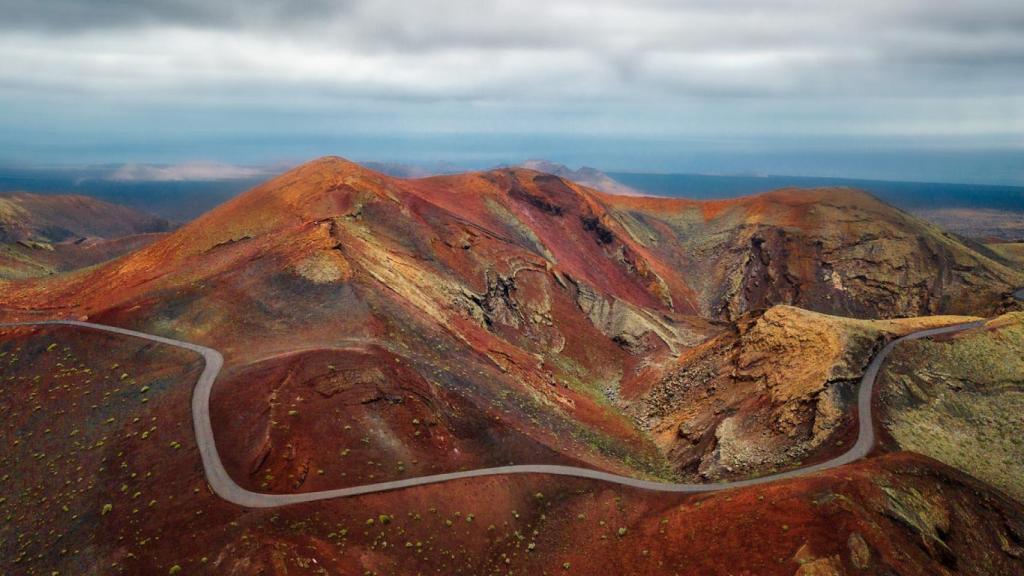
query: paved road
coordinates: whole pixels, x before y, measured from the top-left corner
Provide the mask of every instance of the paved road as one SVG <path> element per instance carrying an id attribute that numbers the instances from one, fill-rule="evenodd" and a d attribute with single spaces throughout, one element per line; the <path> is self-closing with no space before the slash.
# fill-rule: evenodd
<path id="1" fill-rule="evenodd" d="M 547 474 L 598 480 L 646 490 L 680 493 L 699 493 L 751 486 L 804 475 L 841 466 L 866 456 L 876 443 L 872 413 L 872 393 L 879 370 L 885 359 L 900 342 L 962 331 L 982 325 L 981 321 L 919 331 L 890 342 L 874 357 L 863 375 L 858 394 L 859 432 L 857 441 L 848 451 L 832 459 L 810 466 L 757 478 L 732 482 L 691 484 L 648 481 L 585 468 L 555 465 L 513 465 L 425 476 L 324 491 L 294 494 L 271 494 L 252 492 L 236 484 L 225 469 L 215 445 L 209 411 L 209 403 L 212 387 L 223 365 L 222 355 L 214 349 L 182 341 L 106 325 L 70 320 L 52 320 L 20 323 L 0 323 L 0 327 L 62 325 L 93 329 L 143 339 L 192 351 L 204 356 L 205 366 L 193 390 L 192 407 L 195 433 L 207 480 L 215 493 L 225 500 L 243 507 L 266 508 L 358 495 L 475 477 L 517 474 Z"/>

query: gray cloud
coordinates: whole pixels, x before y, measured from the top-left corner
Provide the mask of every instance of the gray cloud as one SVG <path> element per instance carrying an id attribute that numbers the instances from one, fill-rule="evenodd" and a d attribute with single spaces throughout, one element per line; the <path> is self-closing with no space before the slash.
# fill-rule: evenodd
<path id="1" fill-rule="evenodd" d="M 228 29 L 255 24 L 270 25 L 274 23 L 285 25 L 296 21 L 315 20 L 317 15 L 342 13 L 353 0 L 304 0 L 300 3 L 281 0 L 50 0 L 44 2 L 26 2 L 18 0 L 0 0 L 0 13 L 4 14 L 0 27 L 7 29 L 58 32 L 71 32 L 100 29 L 108 30 L 138 26 L 171 26 L 178 25 Z"/>
<path id="2" fill-rule="evenodd" d="M 964 90 L 944 67 L 968 67 L 974 80 L 990 76 L 1004 90 L 1008 76 L 1024 71 L 1024 6 L 1015 0 L 979 0 L 968 3 L 864 0 L 856 2 L 772 0 L 676 1 L 658 0 L 319 0 L 298 3 L 281 0 L 57 0 L 47 3 L 0 0 L 1 25 L 10 31 L 3 55 L 21 59 L 5 81 L 73 83 L 81 75 L 115 88 L 179 85 L 189 91 L 208 88 L 210 77 L 220 77 L 222 86 L 294 87 L 335 93 L 495 98 L 516 86 L 530 86 L 520 98 L 543 97 L 550 91 L 530 81 L 555 67 L 566 80 L 582 81 L 584 91 L 617 98 L 666 90 L 700 96 L 778 94 L 857 89 L 868 94 L 931 92 L 938 86 Z M 72 56 L 62 67 L 60 54 Z"/>
<path id="3" fill-rule="evenodd" d="M 154 133 L 178 134 L 182 129 L 178 116 L 217 117 L 219 129 L 289 132 L 298 116 L 315 129 L 364 130 L 592 131 L 673 134 L 726 132 L 967 134 L 1024 132 L 1024 4 L 1017 0 L 495 0 L 54 0 L 50 1 L 0 0 L 0 126 L 47 134 L 83 130 L 136 130 L 141 123 Z"/>

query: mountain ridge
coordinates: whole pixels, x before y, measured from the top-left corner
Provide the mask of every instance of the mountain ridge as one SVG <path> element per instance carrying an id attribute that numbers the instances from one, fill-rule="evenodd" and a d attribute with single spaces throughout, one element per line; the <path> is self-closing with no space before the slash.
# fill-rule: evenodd
<path id="1" fill-rule="evenodd" d="M 0 193 L 0 242 L 34 241 L 55 242 L 91 237 L 96 238 L 111 238 L 143 233 L 164 232 L 170 229 L 167 221 L 131 208 L 80 195 L 47 195 L 24 192 Z"/>
<path id="2" fill-rule="evenodd" d="M 986 315 L 1000 306 L 1019 274 L 864 193 L 844 189 L 780 190 L 752 197 L 709 202 L 609 195 L 549 174 L 516 168 L 407 180 L 392 178 L 338 157 L 325 157 L 298 167 L 231 200 L 162 239 L 110 263 L 46 280 L 10 283 L 0 296 L 4 316 L 17 318 L 17 309 L 52 308 L 77 317 L 221 345 L 228 364 L 240 370 L 291 349 L 335 350 L 335 365 L 357 362 L 348 341 L 383 347 L 372 355 L 417 365 L 398 379 L 419 390 L 427 374 L 458 390 L 459 412 L 492 411 L 495 405 L 519 414 L 508 423 L 531 442 L 556 454 L 568 448 L 587 464 L 621 471 L 626 456 L 643 462 L 640 473 L 673 474 L 672 443 L 655 444 L 630 406 L 641 392 L 657 386 L 691 350 L 776 305 L 793 305 L 828 314 L 880 319 L 938 313 Z M 225 394 L 247 385 L 229 370 Z M 244 446 L 252 433 L 222 432 Z M 238 451 L 256 458 L 253 446 Z M 252 401 L 266 402 L 267 389 Z M 291 466 L 271 459 L 266 466 Z M 453 361 L 466 369 L 451 372 Z"/>
<path id="3" fill-rule="evenodd" d="M 166 220 L 123 206 L 80 195 L 46 195 L 18 192 L 14 193 L 0 193 L 0 280 L 30 278 L 51 275 L 101 263 L 151 243 L 168 232 L 171 227 Z"/>
<path id="4" fill-rule="evenodd" d="M 209 399 L 210 424 L 231 479 L 248 490 L 276 494 L 311 492 L 461 470 L 515 464 L 573 465 L 647 479 L 737 479 L 829 458 L 851 440 L 850 388 L 878 345 L 912 328 L 958 322 L 960 318 L 889 319 L 959 310 L 989 315 L 1021 276 L 967 245 L 865 194 L 844 190 L 782 190 L 745 199 L 705 202 L 610 195 L 523 167 L 401 181 L 338 158 L 323 158 L 272 179 L 139 250 L 105 264 L 49 278 L 0 283 L 0 321 L 68 316 L 215 347 L 225 360 Z M 196 359 L 121 338 L 54 327 L 8 329 L 0 347 L 5 376 L 18 384 L 0 403 L 24 434 L 9 456 L 34 473 L 15 479 L 14 493 L 33 495 L 39 482 L 58 492 L 68 474 L 98 478 L 89 491 L 74 491 L 50 501 L 21 497 L 4 503 L 16 521 L 10 529 L 31 534 L 30 552 L 44 549 L 58 532 L 75 548 L 89 536 L 64 527 L 69 513 L 98 522 L 106 548 L 99 553 L 146 574 L 207 555 L 215 569 L 248 573 L 262 562 L 234 552 L 245 545 L 340 551 L 321 563 L 406 573 L 436 568 L 455 572 L 447 551 L 472 547 L 478 572 L 506 571 L 502 557 L 543 571 L 549 565 L 645 567 L 650 549 L 681 566 L 712 566 L 710 552 L 743 556 L 751 572 L 780 574 L 842 566 L 913 566 L 909 574 L 933 574 L 942 566 L 973 562 L 992 573 L 1013 573 L 1014 556 L 1021 506 L 998 492 L 922 456 L 889 453 L 816 475 L 711 496 L 672 497 L 541 475 L 491 478 L 280 509 L 271 516 L 239 511 L 206 490 L 188 414 Z M 179 528 L 204 536 L 197 550 L 179 540 L 154 537 Z M 708 538 L 704 525 L 729 517 L 727 537 Z M 125 560 L 123 542 L 148 541 L 146 552 Z M 160 514 L 137 514 L 134 494 L 151 500 Z M 39 459 L 60 437 L 69 457 Z M 769 526 L 771 542 L 751 551 L 751 537 Z M 393 555 L 381 555 L 384 540 L 409 543 Z M 223 526 L 243 522 L 254 528 L 240 538 Z M 587 552 L 564 553 L 565 541 Z"/>
<path id="5" fill-rule="evenodd" d="M 610 278 L 637 304 L 660 304 L 689 313 L 730 318 L 746 310 L 791 303 L 820 311 L 867 317 L 905 316 L 928 313 L 982 311 L 956 308 L 955 298 L 943 294 L 952 287 L 963 297 L 969 283 L 979 287 L 983 282 L 964 279 L 977 272 L 996 284 L 970 300 L 994 307 L 1021 275 L 918 219 L 895 210 L 867 194 L 847 189 L 784 189 L 753 196 L 713 201 L 615 196 L 588 189 L 563 179 L 524 169 L 507 169 L 408 180 L 394 179 L 338 157 L 325 157 L 298 167 L 231 200 L 128 259 L 132 268 L 152 267 L 197 256 L 206 251 L 263 236 L 274 230 L 292 229 L 348 214 L 356 218 L 363 206 L 381 201 L 397 203 L 416 201 L 418 207 L 443 213 L 502 237 L 548 261 L 545 266 L 566 266 L 571 277 L 589 279 L 590 284 L 607 283 Z M 880 304 L 848 293 L 843 282 L 863 282 L 865 290 L 881 290 L 886 281 L 859 262 L 872 259 L 899 258 L 887 273 L 915 277 L 909 298 L 888 287 Z M 763 294 L 769 279 L 782 279 L 782 292 Z M 600 250 L 574 248 L 588 237 Z M 942 274 L 926 282 L 930 266 L 939 265 Z M 819 237 L 830 237 L 829 247 L 820 243 Z"/>
<path id="6" fill-rule="evenodd" d="M 604 172 L 588 166 L 583 166 L 578 169 L 573 170 L 563 164 L 541 159 L 530 159 L 518 165 L 520 167 L 551 174 L 606 193 L 620 195 L 635 196 L 648 195 L 643 192 L 620 182 Z"/>

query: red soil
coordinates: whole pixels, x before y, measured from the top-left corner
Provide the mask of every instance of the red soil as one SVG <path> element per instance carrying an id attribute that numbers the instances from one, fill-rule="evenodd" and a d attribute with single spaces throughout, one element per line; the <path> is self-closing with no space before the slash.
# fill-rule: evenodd
<path id="1" fill-rule="evenodd" d="M 755 488 L 698 496 L 669 495 L 624 489 L 582 480 L 537 476 L 484 478 L 270 510 L 245 510 L 219 500 L 208 489 L 190 432 L 189 397 L 198 362 L 179 352 L 98 333 L 63 329 L 5 331 L 0 343 L 5 379 L 3 467 L 28 472 L 3 476 L 0 512 L 8 519 L 0 528 L 0 570 L 27 575 L 59 573 L 166 574 L 373 574 L 724 574 L 793 575 L 809 564 L 833 566 L 839 574 L 1020 574 L 1024 508 L 967 477 L 924 458 L 906 454 L 888 455 L 815 476 Z M 330 391 L 333 381 L 317 369 L 330 359 L 338 370 L 362 370 L 380 365 L 365 360 L 384 351 L 353 349 L 340 352 L 322 350 L 284 357 L 285 364 L 254 365 L 242 380 L 263 370 L 282 369 L 313 377 L 309 385 Z M 416 402 L 408 401 L 393 426 L 418 413 Z M 350 387 L 330 398 L 356 397 L 372 388 Z M 322 453 L 338 447 L 322 440 L 333 431 L 319 429 Z M 300 422 L 294 429 L 296 441 L 303 441 L 307 431 Z M 345 420 L 360 422 L 358 412 Z"/>

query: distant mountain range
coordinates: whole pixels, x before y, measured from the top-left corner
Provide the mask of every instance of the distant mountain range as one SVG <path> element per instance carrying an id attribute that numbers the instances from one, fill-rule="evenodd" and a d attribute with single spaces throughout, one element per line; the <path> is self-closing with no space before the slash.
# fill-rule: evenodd
<path id="1" fill-rule="evenodd" d="M 582 167 L 577 170 L 573 170 L 564 165 L 544 160 L 535 159 L 521 163 L 520 167 L 548 173 L 573 181 L 585 186 L 607 193 L 622 195 L 644 195 L 645 193 L 619 182 L 605 173 L 590 167 Z"/>

